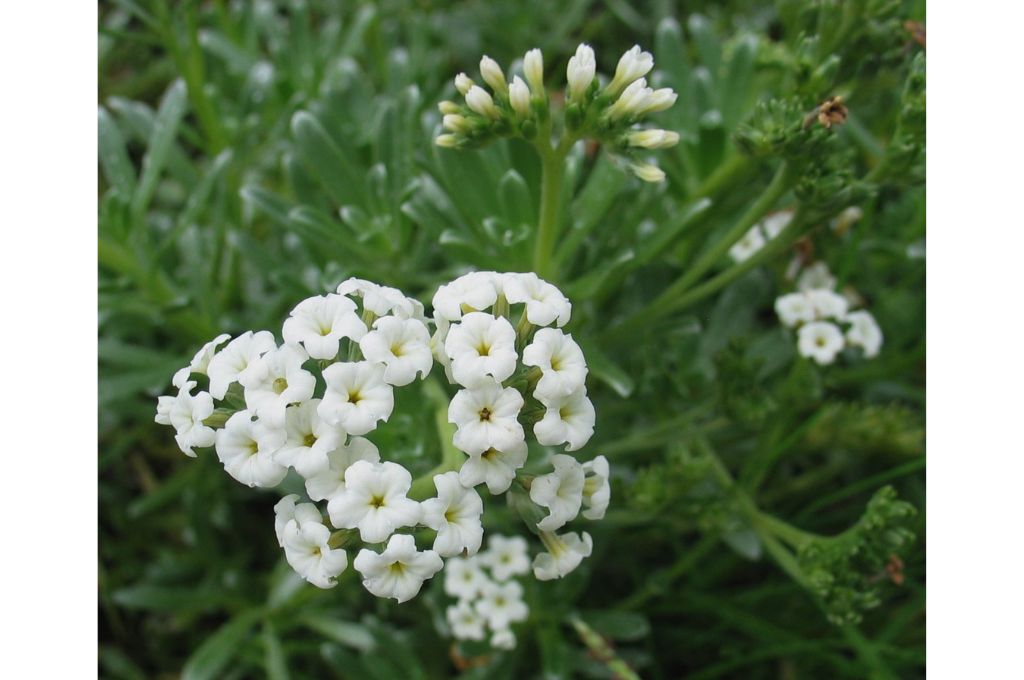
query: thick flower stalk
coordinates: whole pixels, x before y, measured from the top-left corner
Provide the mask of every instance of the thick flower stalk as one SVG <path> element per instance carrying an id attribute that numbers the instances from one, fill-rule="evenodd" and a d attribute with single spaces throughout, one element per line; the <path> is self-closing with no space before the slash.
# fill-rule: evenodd
<path id="1" fill-rule="evenodd" d="M 850 311 L 851 299 L 835 291 L 836 280 L 824 262 L 818 262 L 802 270 L 797 280 L 797 291 L 781 295 L 775 302 L 775 312 L 784 325 L 797 330 L 797 348 L 800 355 L 811 359 L 820 365 L 831 365 L 847 346 L 858 348 L 866 359 L 877 357 L 883 343 L 883 334 L 876 321 L 869 311 L 863 309 Z"/>
<path id="2" fill-rule="evenodd" d="M 292 311 L 282 328 L 282 345 L 267 331 L 217 336 L 172 378 L 178 394 L 158 398 L 156 422 L 174 426 L 178 445 L 187 456 L 210 445 L 230 476 L 251 487 L 275 487 L 292 471 L 303 479 L 309 503 L 291 493 L 275 506 L 275 530 L 288 562 L 307 582 L 330 589 L 351 562 L 369 593 L 404 603 L 446 565 L 475 584 L 460 591 L 464 600 L 448 616 L 458 635 L 477 636 L 475 621 L 492 632 L 491 645 L 508 649 L 516 643 L 510 625 L 527 617 L 521 585 L 508 579 L 532 571 L 526 539 L 491 536 L 485 553 L 481 485 L 492 495 L 514 494 L 514 506 L 545 548 L 533 558 L 532 573 L 542 581 L 566 576 L 591 552 L 591 536 L 562 530 L 580 515 L 590 521 L 602 519 L 610 498 L 609 468 L 603 455 L 584 463 L 564 453 L 530 455 L 529 442 L 576 452 L 594 432 L 595 412 L 586 392 L 587 363 L 577 343 L 560 329 L 571 317 L 571 304 L 557 288 L 533 274 L 470 273 L 440 287 L 433 299 L 433 319 L 428 319 L 421 304 L 396 290 L 353 278 L 342 283 L 335 293 L 304 299 Z M 395 407 L 395 391 L 430 376 L 436 361 L 453 387 L 444 425 L 444 461 L 420 479 L 374 444 L 374 431 L 386 426 Z M 479 579 L 464 566 L 489 563 L 492 574 Z"/>

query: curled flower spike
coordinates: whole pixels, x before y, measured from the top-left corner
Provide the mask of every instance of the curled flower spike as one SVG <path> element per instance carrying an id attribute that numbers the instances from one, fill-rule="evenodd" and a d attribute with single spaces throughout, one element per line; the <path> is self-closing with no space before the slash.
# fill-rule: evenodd
<path id="1" fill-rule="evenodd" d="M 469 272 L 438 288 L 433 297 L 433 320 L 428 319 L 423 305 L 393 288 L 350 277 L 334 292 L 299 301 L 283 324 L 281 346 L 269 331 L 243 333 L 232 340 L 224 333 L 206 344 L 171 378 L 177 393 L 158 397 L 155 422 L 174 427 L 177 444 L 187 456 L 212 446 L 227 474 L 248 487 L 275 487 L 292 471 L 304 480 L 309 503 L 290 493 L 274 506 L 274 531 L 287 563 L 311 585 L 330 589 L 348 566 L 350 550 L 365 589 L 379 597 L 408 601 L 449 561 L 442 589 L 459 601 L 446 613 L 451 633 L 460 639 L 488 640 L 493 648 L 509 649 L 517 645 L 514 627 L 529 616 L 519 577 L 556 578 L 571 572 L 590 551 L 588 533 L 553 534 L 572 522 L 601 520 L 610 499 L 607 462 L 602 456 L 583 464 L 567 454 L 541 452 L 553 469 L 538 476 L 536 461 L 528 467 L 531 445 L 575 451 L 586 445 L 594 430 L 595 412 L 586 392 L 587 364 L 579 345 L 559 328 L 570 321 L 573 305 L 558 288 L 532 273 Z M 414 481 L 409 469 L 377 448 L 375 430 L 386 425 L 395 407 L 395 392 L 419 380 L 428 381 L 423 390 L 436 418 L 456 426 L 442 446 L 440 469 Z M 533 530 L 539 526 L 546 551 L 532 557 L 525 537 L 490 535 L 485 551 L 481 484 L 493 495 L 508 494 L 508 506 Z M 496 107 L 525 94 L 533 116 L 539 99 L 517 75 Z M 863 319 L 849 341 L 870 348 L 870 329 Z M 543 79 L 540 52 L 530 57 L 528 79 Z M 487 83 L 498 83 L 494 62 L 481 64 Z M 432 366 L 437 360 L 450 384 L 447 394 Z M 806 294 L 815 310 L 829 300 Z"/>
<path id="2" fill-rule="evenodd" d="M 496 60 L 484 55 L 480 63 L 480 73 L 490 92 L 461 73 L 455 78 L 455 87 L 466 100 L 463 107 L 446 100 L 439 105 L 445 131 L 434 139 L 438 146 L 449 148 L 476 148 L 502 137 L 520 137 L 535 144 L 543 157 L 553 149 L 564 155 L 576 140 L 589 139 L 597 141 L 615 157 L 620 157 L 636 176 L 647 182 L 661 182 L 666 176 L 654 164 L 636 157 L 638 150 L 654 150 L 667 148 L 679 143 L 679 134 L 657 129 L 644 130 L 638 126 L 646 116 L 665 110 L 675 103 L 677 96 L 671 88 L 652 89 L 645 78 L 654 68 L 654 56 L 635 45 L 619 58 L 613 77 L 603 89 L 598 86 L 597 59 L 594 51 L 588 44 L 580 44 L 567 62 L 564 107 L 561 117 L 549 110 L 551 99 L 545 89 L 543 54 L 535 48 L 528 51 L 523 58 L 523 77 L 511 74 L 511 82 Z M 560 133 L 562 139 L 552 140 L 552 133 Z"/>

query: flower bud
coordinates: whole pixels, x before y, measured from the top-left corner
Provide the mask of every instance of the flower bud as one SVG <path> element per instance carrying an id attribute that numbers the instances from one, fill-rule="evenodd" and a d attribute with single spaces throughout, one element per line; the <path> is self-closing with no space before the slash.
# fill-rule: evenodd
<path id="1" fill-rule="evenodd" d="M 535 48 L 528 51 L 525 56 L 523 65 L 525 78 L 535 95 L 543 96 L 545 92 L 543 74 L 543 56 L 539 49 Z"/>
<path id="2" fill-rule="evenodd" d="M 575 54 L 569 61 L 567 69 L 567 80 L 570 99 L 574 101 L 581 101 L 595 76 L 596 66 L 595 56 L 592 48 L 585 44 L 579 44 Z"/>
<path id="3" fill-rule="evenodd" d="M 458 133 L 467 133 L 470 127 L 469 122 L 464 116 L 457 114 L 448 114 L 443 117 L 443 127 L 447 130 Z"/>
<path id="4" fill-rule="evenodd" d="M 652 91 L 645 105 L 638 112 L 639 115 L 643 115 L 663 111 L 673 106 L 677 99 L 678 95 L 670 88 L 663 88 Z"/>
<path id="5" fill-rule="evenodd" d="M 665 177 L 665 173 L 658 167 L 652 164 L 641 163 L 630 164 L 630 168 L 637 177 L 644 181 L 654 183 L 664 181 Z"/>
<path id="6" fill-rule="evenodd" d="M 608 114 L 611 119 L 616 120 L 632 115 L 637 115 L 647 106 L 653 92 L 647 85 L 646 79 L 640 78 L 629 85 L 622 93 L 618 99 L 608 110 Z"/>
<path id="7" fill-rule="evenodd" d="M 653 56 L 648 52 L 643 52 L 638 45 L 634 45 L 631 49 L 625 52 L 619 60 L 613 80 L 605 90 L 612 95 L 617 94 L 630 84 L 650 72 L 653 67 Z"/>
<path id="8" fill-rule="evenodd" d="M 503 94 L 507 93 L 508 87 L 502 70 L 500 66 L 496 61 L 485 55 L 480 62 L 480 71 L 484 80 L 491 88 L 494 92 Z"/>
<path id="9" fill-rule="evenodd" d="M 520 117 L 525 118 L 529 116 L 531 112 L 530 101 L 530 90 L 524 81 L 516 74 L 509 89 L 509 100 L 512 107 Z"/>
<path id="10" fill-rule="evenodd" d="M 458 146 L 459 142 L 458 136 L 454 134 L 441 134 L 435 140 L 435 144 L 440 147 L 447 148 L 454 148 Z"/>
<path id="11" fill-rule="evenodd" d="M 627 137 L 627 143 L 631 146 L 640 147 L 650 149 L 662 149 L 674 146 L 679 142 L 680 137 L 677 132 L 658 129 L 650 129 L 630 132 Z"/>
<path id="12" fill-rule="evenodd" d="M 472 85 L 468 90 L 465 96 L 466 102 L 470 109 L 482 116 L 493 119 L 500 119 L 500 113 L 495 105 L 491 96 L 484 90 L 478 86 Z"/>
<path id="13" fill-rule="evenodd" d="M 464 97 L 474 85 L 474 81 L 464 73 L 459 73 L 455 78 L 455 87 Z"/>
<path id="14" fill-rule="evenodd" d="M 460 113 L 461 107 L 453 101 L 446 100 L 439 102 L 438 107 L 439 111 L 444 115 L 451 114 L 455 114 Z"/>

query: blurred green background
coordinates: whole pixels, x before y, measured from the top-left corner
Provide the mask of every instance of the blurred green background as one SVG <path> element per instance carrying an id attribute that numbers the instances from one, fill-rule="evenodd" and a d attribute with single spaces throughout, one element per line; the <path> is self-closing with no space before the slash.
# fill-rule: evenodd
<path id="1" fill-rule="evenodd" d="M 614 677 L 608 662 L 569 625 L 576 616 L 602 635 L 617 656 L 644 678 L 903 678 L 924 676 L 924 183 L 920 143 L 908 135 L 908 74 L 924 52 L 924 2 L 567 2 L 295 1 L 165 3 L 123 0 L 100 3 L 99 186 L 99 663 L 102 677 L 277 678 Z M 562 582 L 527 584 L 531 615 L 511 653 L 458 649 L 441 632 L 445 599 L 437 582 L 410 604 L 396 605 L 369 596 L 350 568 L 331 592 L 305 585 L 286 566 L 272 529 L 276 493 L 244 488 L 224 474 L 211 450 L 189 460 L 177 450 L 170 432 L 153 423 L 155 399 L 201 344 L 220 332 L 278 328 L 291 306 L 353 274 L 398 287 L 428 304 L 435 286 L 468 269 L 528 270 L 538 195 L 538 164 L 525 144 L 500 142 L 479 153 L 436 149 L 437 101 L 454 96 L 453 74 L 475 72 L 485 52 L 507 68 L 530 47 L 543 49 L 549 88 L 562 87 L 566 61 L 581 40 L 596 48 L 599 72 L 611 73 L 620 54 L 635 43 L 654 52 L 658 82 L 679 91 L 679 103 L 655 121 L 684 135 L 684 143 L 658 155 L 669 182 L 647 186 L 582 144 L 569 158 L 567 204 L 556 281 L 574 301 L 573 333 L 587 352 L 599 422 L 584 457 L 605 453 L 613 465 L 613 502 L 606 521 L 592 525 L 595 554 Z M 845 95 L 851 114 L 824 156 L 809 163 L 831 195 L 886 162 L 857 197 L 862 220 L 839 234 L 822 219 L 795 251 L 821 259 L 866 302 L 887 336 L 881 356 L 871 362 L 850 358 L 824 370 L 794 356 L 794 340 L 771 311 L 793 251 L 782 252 L 703 296 L 634 328 L 615 327 L 667 288 L 763 192 L 778 159 L 740 155 L 732 134 L 771 98 L 795 98 L 807 108 L 836 93 Z M 903 524 L 920 537 L 894 561 L 880 563 L 876 538 L 889 527 L 887 499 L 831 553 L 792 558 L 766 516 L 823 536 L 855 527 L 872 495 L 887 484 L 918 511 Z M 375 440 L 383 452 L 421 473 L 439 456 L 430 413 L 419 412 L 414 393 Z M 507 510 L 488 499 L 487 530 L 526 533 Z M 798 191 L 776 207 L 813 200 Z"/>

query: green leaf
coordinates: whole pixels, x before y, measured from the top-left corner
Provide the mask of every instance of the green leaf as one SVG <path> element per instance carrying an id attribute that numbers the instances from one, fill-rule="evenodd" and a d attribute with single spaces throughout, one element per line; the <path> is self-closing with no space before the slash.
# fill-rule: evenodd
<path id="1" fill-rule="evenodd" d="M 713 202 L 705 197 L 688 205 L 678 214 L 660 224 L 642 243 L 634 263 L 634 268 L 644 266 L 657 256 L 665 252 L 681 234 L 685 232 L 687 227 L 693 224 L 709 210 Z"/>
<path id="2" fill-rule="evenodd" d="M 286 657 L 280 639 L 271 620 L 264 621 L 262 634 L 265 658 L 265 665 L 267 676 L 270 680 L 288 680 L 290 676 L 288 670 Z"/>
<path id="3" fill-rule="evenodd" d="M 352 648 L 367 652 L 373 651 L 377 645 L 376 639 L 370 631 L 363 625 L 322 615 L 308 615 L 302 618 L 301 623 L 311 629 L 330 639 Z"/>
<path id="4" fill-rule="evenodd" d="M 112 595 L 113 601 L 121 607 L 130 610 L 181 612 L 191 611 L 198 612 L 212 610 L 221 606 L 225 600 L 222 591 L 204 586 L 166 586 L 147 584 L 140 584 L 115 591 Z"/>
<path id="5" fill-rule="evenodd" d="M 586 357 L 589 370 L 596 378 L 610 387 L 622 398 L 627 398 L 632 394 L 635 388 L 635 382 L 632 377 L 621 368 L 612 362 L 610 358 L 595 345 L 584 341 L 580 343 Z"/>
<path id="6" fill-rule="evenodd" d="M 542 679 L 547 680 L 561 680 L 571 677 L 570 670 L 571 664 L 570 649 L 557 627 L 552 622 L 537 628 L 537 639 L 541 653 Z"/>
<path id="7" fill-rule="evenodd" d="M 147 151 L 143 160 L 141 177 L 138 189 L 132 200 L 132 213 L 138 217 L 146 211 L 154 194 L 158 181 L 166 163 L 180 123 L 185 112 L 187 101 L 187 90 L 184 82 L 180 79 L 173 82 L 163 97 L 153 125 Z"/>
<path id="8" fill-rule="evenodd" d="M 126 200 L 130 200 L 134 193 L 137 179 L 134 168 L 127 153 L 125 142 L 120 130 L 110 114 L 102 107 L 98 108 L 98 145 L 99 161 L 107 182 Z"/>
<path id="9" fill-rule="evenodd" d="M 328 133 L 317 117 L 307 111 L 298 111 L 292 118 L 291 127 L 301 159 L 306 168 L 317 178 L 336 206 L 352 203 L 362 205 L 360 188 L 365 178 L 361 179 L 337 143 Z"/>
<path id="10" fill-rule="evenodd" d="M 758 41 L 755 36 L 749 35 L 737 40 L 726 68 L 725 76 L 722 82 L 722 91 L 720 97 L 720 110 L 722 115 L 724 129 L 731 131 L 744 115 L 746 103 L 751 97 L 751 84 L 753 76 L 754 61 L 758 46 Z"/>
<path id="11" fill-rule="evenodd" d="M 709 20 L 700 14 L 693 14 L 688 18 L 687 25 L 703 64 L 711 74 L 713 80 L 717 80 L 719 76 L 719 69 L 721 64 L 722 46 Z"/>
<path id="12" fill-rule="evenodd" d="M 247 609 L 235 616 L 210 636 L 195 651 L 185 663 L 181 675 L 182 680 L 212 680 L 219 677 L 222 671 L 239 651 L 240 646 L 250 634 L 262 615 L 261 609 Z"/>
<path id="13" fill-rule="evenodd" d="M 651 627 L 647 618 L 640 613 L 625 611 L 602 610 L 582 612 L 581 618 L 595 630 L 604 636 L 616 641 L 633 641 L 641 639 L 650 633 Z"/>

